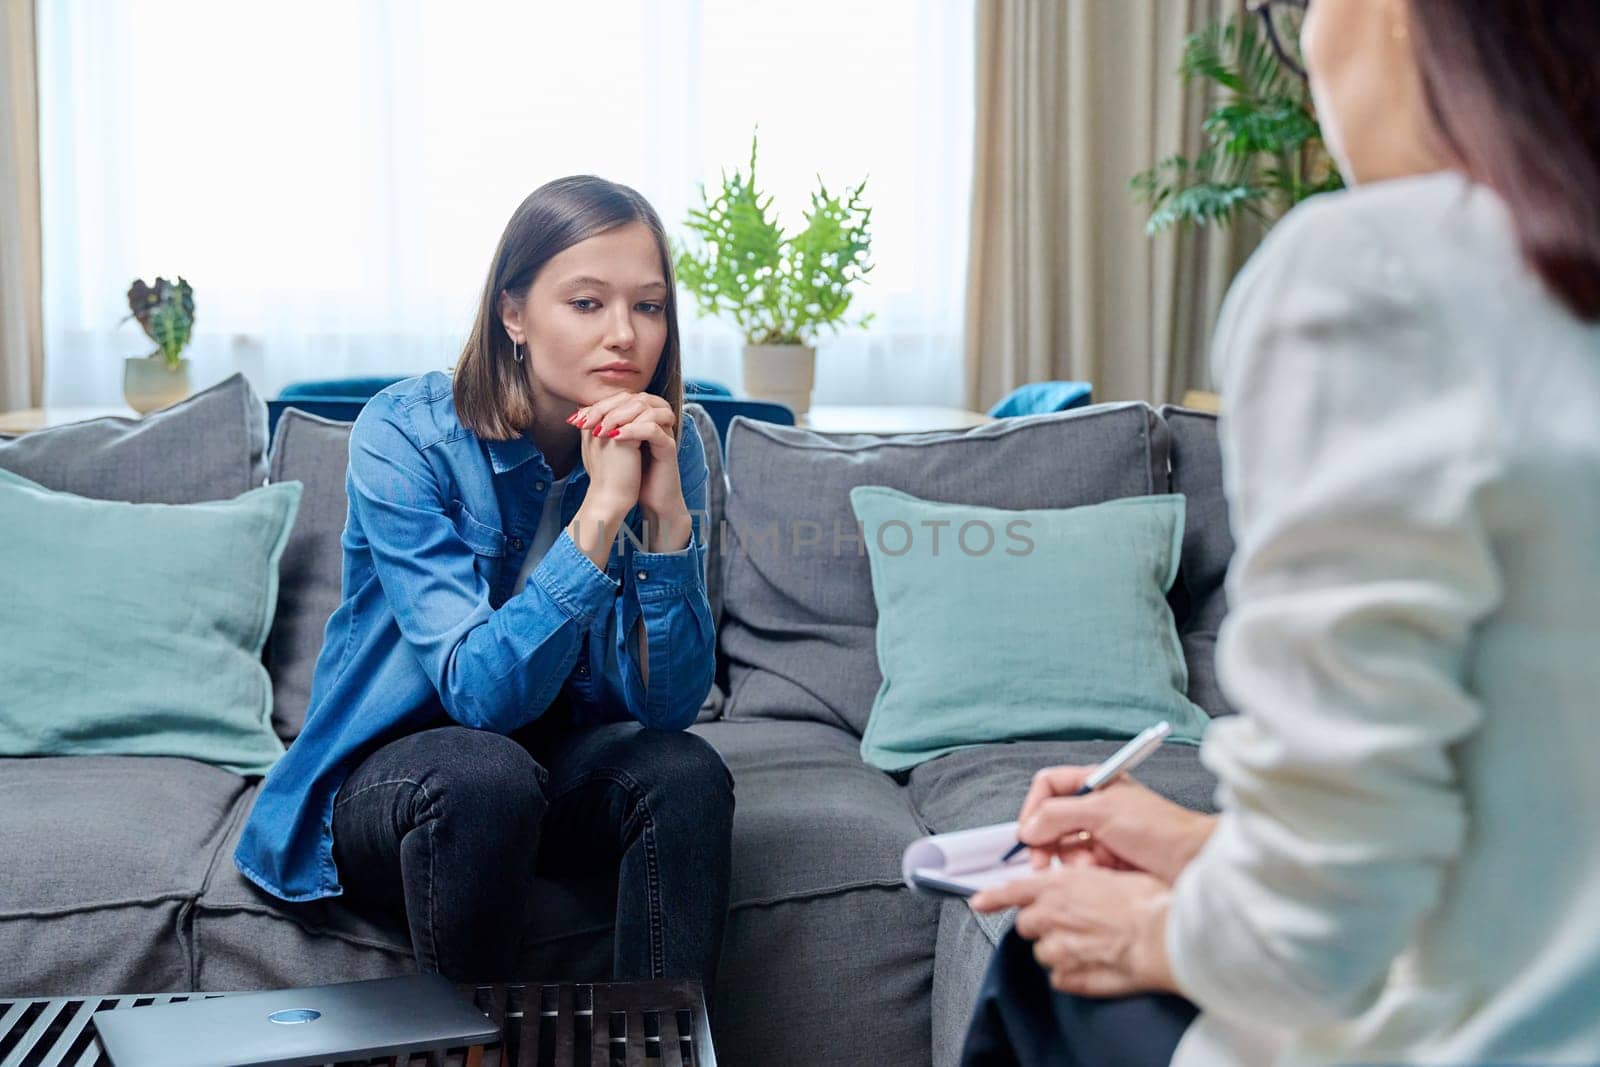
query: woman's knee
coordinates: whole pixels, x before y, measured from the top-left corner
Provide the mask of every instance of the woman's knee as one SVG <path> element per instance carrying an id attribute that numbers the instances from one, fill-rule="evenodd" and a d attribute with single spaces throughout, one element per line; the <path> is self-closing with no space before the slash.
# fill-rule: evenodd
<path id="1" fill-rule="evenodd" d="M 543 788 L 546 772 L 518 742 L 499 734 L 462 727 L 445 727 L 427 732 L 427 757 L 418 780 L 421 800 L 433 818 L 462 819 L 483 827 L 503 827 L 509 832 L 521 832 L 540 822 L 547 804 Z"/>
<path id="2" fill-rule="evenodd" d="M 707 804 L 724 806 L 731 811 L 734 787 L 732 775 L 723 759 L 713 746 L 703 738 L 693 733 L 645 730 L 637 736 L 636 742 L 648 747 L 646 769 L 651 791 L 670 797 L 693 797 L 701 811 Z"/>

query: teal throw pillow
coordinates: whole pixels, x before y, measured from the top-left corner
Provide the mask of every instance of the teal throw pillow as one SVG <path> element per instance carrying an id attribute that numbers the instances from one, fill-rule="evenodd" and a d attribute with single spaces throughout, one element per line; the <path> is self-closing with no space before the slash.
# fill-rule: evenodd
<path id="1" fill-rule="evenodd" d="M 226 501 L 178 505 L 101 501 L 52 490 L 0 469 L 0 756 L 126 755 L 188 757 L 244 775 L 263 775 L 285 751 L 271 723 L 272 692 L 261 654 L 277 606 L 278 564 L 299 508 L 300 483 L 271 484 Z"/>
<path id="2" fill-rule="evenodd" d="M 1016 511 L 926 501 L 888 487 L 859 486 L 849 494 L 866 545 L 878 615 L 876 645 L 882 680 L 860 748 L 866 763 L 895 772 L 965 747 L 1013 740 L 1124 740 L 1163 719 L 1171 722 L 1173 741 L 1198 744 L 1209 717 L 1186 698 L 1187 668 L 1166 595 L 1177 575 L 1186 502 L 1182 495 L 1137 497 L 1066 509 Z"/>

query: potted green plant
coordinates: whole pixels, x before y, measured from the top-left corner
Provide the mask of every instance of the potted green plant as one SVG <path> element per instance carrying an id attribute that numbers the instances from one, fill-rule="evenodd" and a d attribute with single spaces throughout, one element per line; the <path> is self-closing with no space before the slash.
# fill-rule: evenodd
<path id="1" fill-rule="evenodd" d="M 180 355 L 191 337 L 195 311 L 192 288 L 180 275 L 175 283 L 158 276 L 153 286 L 136 279 L 127 293 L 131 319 L 137 320 L 145 333 L 158 346 L 148 356 L 130 357 L 125 361 L 124 397 L 129 406 L 142 415 L 181 400 L 190 395 L 189 361 Z"/>
<path id="2" fill-rule="evenodd" d="M 675 264 L 678 281 L 693 294 L 703 315 L 729 314 L 744 335 L 743 367 L 745 395 L 786 404 L 799 415 L 809 409 L 815 373 L 815 342 L 819 331 L 843 329 L 853 296 L 852 287 L 870 272 L 870 209 L 862 202 L 865 180 L 840 195 L 831 195 L 819 177 L 800 231 L 788 235 L 781 229 L 772 208 L 773 197 L 760 193 L 756 183 L 757 138 L 753 135 L 748 174 L 726 171 L 714 196 L 701 185 L 701 206 L 690 211 L 684 226 L 698 241 L 695 249 L 676 242 Z M 865 314 L 852 324 L 865 327 L 873 316 Z"/>
<path id="3" fill-rule="evenodd" d="M 1231 224 L 1242 212 L 1267 227 L 1302 199 L 1344 187 L 1342 177 L 1325 150 L 1302 69 L 1292 52 L 1305 5 L 1285 3 L 1262 6 L 1260 23 L 1253 15 L 1233 16 L 1187 38 L 1179 73 L 1186 84 L 1201 77 L 1222 89 L 1220 100 L 1202 124 L 1207 146 L 1193 160 L 1178 154 L 1131 178 L 1130 187 L 1151 211 L 1146 231 L 1153 235 L 1175 225 Z"/>

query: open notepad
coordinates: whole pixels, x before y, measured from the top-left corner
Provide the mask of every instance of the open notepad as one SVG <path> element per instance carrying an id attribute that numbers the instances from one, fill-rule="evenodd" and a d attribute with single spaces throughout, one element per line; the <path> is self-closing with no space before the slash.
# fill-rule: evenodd
<path id="1" fill-rule="evenodd" d="M 905 883 L 914 889 L 969 898 L 979 891 L 1034 873 L 1025 850 L 1006 864 L 1000 859 L 1016 842 L 1017 822 L 1007 823 L 921 838 L 909 844 L 903 856 L 902 869 Z"/>

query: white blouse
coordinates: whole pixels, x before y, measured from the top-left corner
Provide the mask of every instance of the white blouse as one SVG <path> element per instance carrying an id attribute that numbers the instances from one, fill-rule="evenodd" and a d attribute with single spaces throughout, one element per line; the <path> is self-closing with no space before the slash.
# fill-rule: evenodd
<path id="1" fill-rule="evenodd" d="M 1281 221 L 1231 288 L 1212 351 L 1223 398 L 1223 476 L 1237 548 L 1226 583 L 1231 605 L 1217 648 L 1219 683 L 1240 713 L 1210 726 L 1200 756 L 1219 779 L 1216 833 L 1175 885 L 1167 942 L 1179 986 L 1203 1010 L 1173 1060 L 1184 1067 L 1236 1064 L 1600 1062 L 1600 327 L 1571 315 L 1522 262 L 1503 201 L 1448 171 L 1314 198 Z"/>

